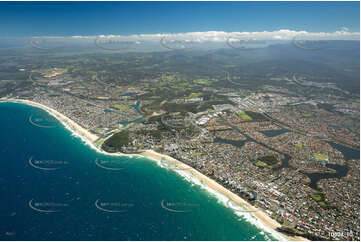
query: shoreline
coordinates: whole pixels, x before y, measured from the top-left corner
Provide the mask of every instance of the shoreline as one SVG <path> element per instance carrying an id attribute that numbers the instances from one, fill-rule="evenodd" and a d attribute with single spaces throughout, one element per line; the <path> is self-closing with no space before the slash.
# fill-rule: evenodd
<path id="1" fill-rule="evenodd" d="M 167 155 L 160 154 L 152 150 L 144 150 L 139 154 L 124 154 L 119 152 L 115 153 L 109 153 L 102 150 L 94 144 L 101 138 L 92 133 L 61 113 L 45 105 L 31 101 L 22 99 L 9 99 L 1 98 L 0 102 L 6 102 L 21 103 L 40 108 L 46 111 L 55 117 L 68 129 L 73 132 L 78 136 L 86 143 L 88 144 L 97 151 L 108 155 L 119 156 L 126 156 L 130 157 L 139 156 L 161 163 L 162 158 L 169 163 L 174 165 L 181 170 L 175 172 L 186 178 L 195 179 L 210 192 L 219 195 L 219 194 L 223 196 L 236 205 L 249 210 L 246 212 L 240 212 L 242 215 L 225 203 L 225 206 L 233 210 L 239 216 L 245 217 L 245 213 L 250 214 L 257 220 L 250 223 L 269 233 L 278 240 L 308 241 L 305 237 L 285 235 L 275 229 L 282 227 L 278 222 L 271 218 L 262 210 L 253 206 L 236 194 L 227 189 L 220 184 L 188 165 Z"/>
<path id="2" fill-rule="evenodd" d="M 286 235 L 276 230 L 282 226 L 275 220 L 271 218 L 261 209 L 255 207 L 250 204 L 238 195 L 227 189 L 217 182 L 198 171 L 192 167 L 173 158 L 169 156 L 158 153 L 152 150 L 146 150 L 140 154 L 147 157 L 151 157 L 160 163 L 162 158 L 168 162 L 174 165 L 182 171 L 191 175 L 191 177 L 196 179 L 202 184 L 214 191 L 222 195 L 230 201 L 236 205 L 249 210 L 246 212 L 239 212 L 242 213 L 246 213 L 251 214 L 258 220 L 267 228 L 269 228 L 273 230 L 283 238 L 276 238 L 279 240 L 283 239 L 295 241 L 310 241 L 303 237 Z M 225 206 L 233 210 L 235 210 L 229 206 L 226 202 Z M 274 236 L 276 235 L 272 232 L 265 230 Z M 235 209 L 236 215 L 241 215 L 237 213 Z"/>
<path id="3" fill-rule="evenodd" d="M 54 109 L 51 108 L 42 104 L 27 100 L 19 99 L 0 99 L 0 102 L 8 102 L 23 103 L 40 108 L 47 111 L 54 116 L 62 123 L 66 123 L 73 130 L 79 134 L 79 135 L 84 137 L 93 143 L 99 138 L 97 135 L 93 134 L 69 118 Z"/>

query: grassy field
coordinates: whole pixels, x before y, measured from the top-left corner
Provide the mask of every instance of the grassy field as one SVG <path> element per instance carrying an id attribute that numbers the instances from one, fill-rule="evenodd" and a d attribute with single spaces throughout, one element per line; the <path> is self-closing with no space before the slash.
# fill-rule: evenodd
<path id="1" fill-rule="evenodd" d="M 125 111 L 130 109 L 130 107 L 126 105 L 116 104 L 112 105 L 111 104 L 111 108 L 115 109 L 119 111 Z"/>
<path id="2" fill-rule="evenodd" d="M 316 193 L 312 193 L 311 196 L 316 202 L 318 202 L 322 201 L 322 194 Z"/>
<path id="3" fill-rule="evenodd" d="M 203 94 L 201 93 L 190 93 L 192 94 L 188 94 L 190 95 L 185 98 L 187 99 L 198 98 L 199 97 Z"/>
<path id="4" fill-rule="evenodd" d="M 237 115 L 244 120 L 245 120 L 249 121 L 253 119 L 243 111 L 242 112 L 238 112 Z"/>
<path id="5" fill-rule="evenodd" d="M 301 144 L 295 144 L 295 147 L 301 149 L 303 148 L 303 145 Z"/>
<path id="6" fill-rule="evenodd" d="M 200 152 L 195 152 L 190 155 L 193 157 L 200 156 L 203 154 Z"/>
<path id="7" fill-rule="evenodd" d="M 253 121 L 264 121 L 268 119 L 262 114 L 257 112 L 256 112 L 248 110 L 244 111 L 244 113 L 250 117 Z"/>
<path id="8" fill-rule="evenodd" d="M 197 84 L 206 85 L 208 86 L 212 84 L 212 80 L 206 79 L 197 79 L 192 81 Z"/>
<path id="9" fill-rule="evenodd" d="M 277 163 L 278 161 L 276 157 L 271 155 L 267 156 L 266 156 L 258 158 L 259 160 L 260 161 L 267 164 L 268 165 L 273 165 Z"/>
<path id="10" fill-rule="evenodd" d="M 312 117 L 312 114 L 310 113 L 305 113 L 301 115 L 306 118 L 311 117 Z"/>
<path id="11" fill-rule="evenodd" d="M 313 156 L 314 159 L 323 161 L 328 160 L 328 159 L 327 155 L 324 154 L 314 153 Z"/>
<path id="12" fill-rule="evenodd" d="M 322 208 L 326 209 L 330 207 L 326 204 L 324 196 L 322 193 L 319 193 L 315 192 L 317 193 L 313 193 L 310 195 Z"/>
<path id="13" fill-rule="evenodd" d="M 261 161 L 258 161 L 254 164 L 258 167 L 262 167 L 261 168 L 267 167 L 267 164 L 266 163 Z"/>

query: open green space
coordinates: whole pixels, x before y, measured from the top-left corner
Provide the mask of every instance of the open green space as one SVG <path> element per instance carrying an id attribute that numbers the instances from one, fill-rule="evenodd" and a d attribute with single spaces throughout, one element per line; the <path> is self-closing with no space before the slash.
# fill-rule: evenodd
<path id="1" fill-rule="evenodd" d="M 330 206 L 325 202 L 325 198 L 323 193 L 317 192 L 310 194 L 311 198 L 315 200 L 321 207 L 325 209 L 330 208 Z"/>
<path id="2" fill-rule="evenodd" d="M 189 94 L 186 98 L 188 99 L 197 98 L 201 96 L 203 94 L 201 93 L 193 93 Z"/>
<path id="3" fill-rule="evenodd" d="M 124 146 L 128 145 L 128 144 L 130 141 L 129 135 L 129 131 L 128 130 L 124 130 L 117 133 L 112 136 L 103 143 L 103 147 L 102 148 L 106 151 L 110 152 L 114 152 L 118 151 Z"/>
<path id="4" fill-rule="evenodd" d="M 305 236 L 306 234 L 306 232 L 301 231 L 289 225 L 283 224 L 282 224 L 281 228 L 277 229 L 283 232 L 285 232 L 292 235 Z"/>
<path id="5" fill-rule="evenodd" d="M 266 163 L 261 161 L 258 161 L 254 164 L 258 167 L 264 168 L 268 166 L 267 165 Z"/>
<path id="6" fill-rule="evenodd" d="M 253 119 L 243 111 L 242 112 L 238 112 L 237 115 L 244 120 L 245 120 L 249 121 Z"/>
<path id="7" fill-rule="evenodd" d="M 212 84 L 212 81 L 209 79 L 197 79 L 192 81 L 197 84 L 206 85 L 208 86 Z"/>
<path id="8" fill-rule="evenodd" d="M 302 116 L 306 118 L 311 117 L 312 117 L 312 114 L 310 113 L 303 113 Z"/>
<path id="9" fill-rule="evenodd" d="M 324 161 L 328 160 L 328 159 L 327 155 L 318 153 L 314 153 L 313 156 L 314 159 Z"/>
<path id="10" fill-rule="evenodd" d="M 294 145 L 296 146 L 294 147 L 301 149 L 303 148 L 303 145 L 299 143 L 298 143 Z"/>
<path id="11" fill-rule="evenodd" d="M 123 111 L 129 110 L 131 108 L 127 105 L 118 104 L 115 104 L 111 105 L 111 108 L 115 109 L 122 112 Z"/>
<path id="12" fill-rule="evenodd" d="M 200 156 L 203 154 L 200 152 L 195 152 L 190 155 L 193 157 Z"/>
<path id="13" fill-rule="evenodd" d="M 276 157 L 271 155 L 267 156 L 266 156 L 259 158 L 258 159 L 258 160 L 267 164 L 268 165 L 273 165 L 277 163 L 278 161 Z"/>
<path id="14" fill-rule="evenodd" d="M 246 115 L 247 115 L 252 118 L 253 121 L 264 121 L 268 119 L 261 113 L 256 112 L 252 111 L 244 111 Z"/>

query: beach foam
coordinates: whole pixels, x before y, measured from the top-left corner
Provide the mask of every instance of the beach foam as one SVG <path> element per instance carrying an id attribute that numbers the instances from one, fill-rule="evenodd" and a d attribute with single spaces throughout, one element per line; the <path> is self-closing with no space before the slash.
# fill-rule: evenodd
<path id="1" fill-rule="evenodd" d="M 230 209 L 238 216 L 244 219 L 248 222 L 254 225 L 258 228 L 262 230 L 261 233 L 265 231 L 268 234 L 262 234 L 263 235 L 271 241 L 271 239 L 266 235 L 270 234 L 276 239 L 280 241 L 286 241 L 288 240 L 284 237 L 278 232 L 270 228 L 264 224 L 251 213 L 253 212 L 243 212 L 237 211 L 234 209 L 230 208 L 227 206 L 227 202 L 230 201 L 228 197 L 218 192 L 201 182 L 198 178 L 186 171 L 180 170 L 173 170 L 186 180 L 191 183 L 199 186 L 210 194 L 214 196 L 221 204 Z M 167 169 L 160 161 L 157 161 L 157 164 Z M 233 205 L 238 209 L 246 209 L 238 205 Z M 152 160 L 157 160 L 153 158 Z M 168 169 L 172 170 L 171 168 Z"/>

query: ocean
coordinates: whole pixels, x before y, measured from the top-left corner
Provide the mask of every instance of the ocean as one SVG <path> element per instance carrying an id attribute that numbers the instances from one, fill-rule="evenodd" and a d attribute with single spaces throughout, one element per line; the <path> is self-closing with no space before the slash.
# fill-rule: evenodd
<path id="1" fill-rule="evenodd" d="M 16 103 L 0 103 L 0 240 L 219 240 L 276 240 L 280 237 L 258 223 L 256 219 L 247 212 L 236 213 L 224 204 L 224 198 L 217 196 L 190 179 L 186 179 L 173 170 L 162 167 L 154 161 L 147 158 L 109 155 L 98 151 L 78 137 L 45 111 L 32 106 Z"/>

